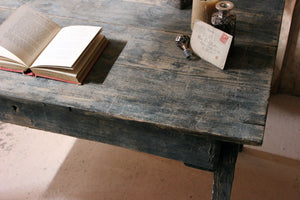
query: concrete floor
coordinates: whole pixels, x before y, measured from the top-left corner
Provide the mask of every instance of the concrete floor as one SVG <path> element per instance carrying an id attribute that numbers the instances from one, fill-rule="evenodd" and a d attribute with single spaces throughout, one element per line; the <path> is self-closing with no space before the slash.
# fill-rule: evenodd
<path id="1" fill-rule="evenodd" d="M 46 200 L 50 199 L 59 200 L 135 200 L 139 199 L 146 200 L 186 200 L 190 199 L 203 200 L 210 199 L 213 177 L 212 173 L 187 167 L 180 162 L 100 143 L 83 140 L 5 123 L 0 123 L 0 200 Z M 232 194 L 232 200 L 271 200 L 295 200 L 300 198 L 300 161 L 248 148 L 245 148 L 243 152 L 239 154 L 237 162 Z M 277 122 L 276 105 L 277 100 L 270 100 L 276 104 L 270 104 L 269 113 L 267 123 L 267 128 Z M 290 121 L 289 116 L 296 116 L 285 114 L 282 119 Z M 297 135 L 300 131 L 299 124 L 294 126 Z M 292 147 L 291 143 L 297 143 L 297 141 L 286 143 Z M 288 98 L 287 102 L 294 102 Z M 296 99 L 296 106 L 300 102 Z M 284 95 L 281 99 L 287 99 Z M 283 111 L 279 109 L 281 116 Z"/>

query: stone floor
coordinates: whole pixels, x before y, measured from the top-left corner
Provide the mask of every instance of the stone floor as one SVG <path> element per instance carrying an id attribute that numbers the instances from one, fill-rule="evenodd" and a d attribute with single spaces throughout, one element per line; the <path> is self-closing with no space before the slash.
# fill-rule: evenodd
<path id="1" fill-rule="evenodd" d="M 0 200 L 83 200 L 163 200 L 186 200 L 190 199 L 201 200 L 211 199 L 212 173 L 187 167 L 180 162 L 100 143 L 88 141 L 0 122 Z M 247 148 L 238 156 L 232 194 L 232 200 L 295 200 L 300 198 L 300 161 Z M 276 104 L 279 100 L 273 99 L 268 113 L 273 113 L 266 123 L 279 123 L 271 116 L 276 116 Z M 296 134 L 300 132 L 299 125 L 293 126 L 287 126 L 296 128 Z M 291 121 L 285 114 L 284 119 Z M 283 111 L 279 109 L 278 113 L 282 115 Z M 292 113 L 295 120 L 295 108 Z M 287 145 L 292 146 L 292 140 Z M 267 146 L 272 142 L 268 141 Z M 288 98 L 288 102 L 293 101 Z"/>

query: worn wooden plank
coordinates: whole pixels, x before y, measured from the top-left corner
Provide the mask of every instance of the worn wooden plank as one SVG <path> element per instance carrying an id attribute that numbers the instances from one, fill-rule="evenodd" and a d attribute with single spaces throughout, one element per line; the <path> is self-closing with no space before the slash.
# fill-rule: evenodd
<path id="1" fill-rule="evenodd" d="M 84 109 L 120 116 L 141 121 L 169 126 L 182 129 L 189 129 L 197 131 L 201 134 L 210 133 L 224 139 L 233 137 L 239 140 L 241 136 L 227 133 L 237 133 L 240 129 L 245 129 L 242 138 L 242 142 L 258 143 L 262 136 L 262 130 L 264 122 L 264 115 L 256 112 L 263 111 L 263 107 L 258 104 L 257 99 L 261 98 L 261 89 L 253 88 L 249 82 L 248 86 L 246 81 L 234 82 L 235 72 L 227 77 L 221 73 L 219 83 L 208 76 L 200 73 L 205 70 L 198 67 L 190 68 L 187 62 L 180 72 L 177 67 L 173 62 L 170 58 L 169 63 L 165 63 L 165 69 L 153 68 L 135 64 L 139 58 L 138 51 L 145 52 L 149 51 L 147 43 L 141 43 L 141 48 L 137 51 L 135 45 L 131 46 L 127 45 L 112 69 L 103 85 L 99 85 L 98 80 L 103 68 L 111 59 L 112 53 L 120 43 L 113 40 L 107 50 L 93 69 L 84 86 L 65 85 L 64 83 L 55 82 L 45 79 L 37 79 L 7 72 L 0 72 L 1 78 L 8 87 L 6 91 L 9 96 L 21 95 L 25 98 L 46 101 L 50 103 L 75 107 L 80 106 Z M 149 63 L 161 62 L 151 57 L 151 53 L 139 55 L 150 57 Z M 131 58 L 129 52 L 136 52 L 135 57 Z M 17 88 L 11 91 L 11 86 Z M 218 89 L 223 93 L 217 93 Z M 183 63 L 188 61 L 182 59 Z M 218 112 L 224 110 L 227 112 Z"/>
<path id="2" fill-rule="evenodd" d="M 28 3 L 32 0 L 8 0 L 10 1 L 1 0 L 0 3 L 0 7 L 4 8 L 8 8 L 15 9 L 19 7 L 20 6 L 25 3 Z"/>
<path id="3" fill-rule="evenodd" d="M 52 104 L 65 105 L 72 107 L 121 117 L 125 120 L 134 120 L 197 132 L 198 135 L 213 136 L 222 140 L 253 144 L 260 144 L 262 140 L 269 87 L 271 79 L 273 56 L 275 48 L 246 44 L 237 42 L 236 53 L 229 62 L 228 69 L 223 72 L 202 60 L 188 61 L 182 57 L 182 53 L 174 44 L 175 33 L 137 28 L 124 25 L 107 24 L 103 23 L 104 32 L 112 41 L 110 46 L 99 61 L 83 86 L 76 86 L 43 79 L 34 79 L 30 77 L 19 76 L 13 73 L 5 72 L 0 72 L 3 87 L 2 94 L 15 97 L 21 96 L 27 99 L 45 101 Z M 110 61 L 115 48 L 123 44 L 117 40 L 122 40 L 127 44 L 117 59 L 103 84 L 99 80 L 99 76 L 102 72 L 103 66 L 113 65 Z M 90 24 L 101 25 L 102 22 L 82 20 L 51 16 L 56 21 L 63 26 L 71 24 Z"/>
<path id="4" fill-rule="evenodd" d="M 104 116 L 95 112 L 89 111 L 85 111 L 75 108 L 48 104 L 20 99 L 9 99 L 0 95 L 0 118 L 1 120 L 29 127 L 55 132 L 80 138 L 92 140 L 128 148 L 181 161 L 211 171 L 215 169 L 215 164 L 218 160 L 220 143 L 206 138 L 195 137 L 190 134 L 186 134 L 180 130 L 146 123 L 120 119 L 109 116 Z"/>
<path id="5" fill-rule="evenodd" d="M 235 8 L 233 12 L 237 14 L 236 33 L 236 39 L 241 40 L 250 44 L 252 43 L 256 43 L 273 46 L 277 46 L 278 42 L 279 32 L 283 10 L 284 4 L 284 0 L 275 0 L 277 1 L 270 0 L 262 1 L 234 0 Z"/>
<path id="6" fill-rule="evenodd" d="M 220 159 L 218 164 L 214 173 L 214 181 L 212 195 L 212 200 L 230 200 L 231 192 L 232 185 L 234 177 L 235 165 L 238 153 L 239 147 L 237 144 L 223 143 L 221 149 Z"/>
<path id="7" fill-rule="evenodd" d="M 191 13 L 191 9 L 183 10 L 176 9 L 168 5 L 168 0 L 116 0 L 112 1 L 98 0 L 91 0 L 88 4 L 83 0 L 65 0 L 67 1 L 54 0 L 50 2 L 46 1 L 32 0 L 28 4 L 41 11 L 53 15 L 88 20 L 93 19 L 99 22 L 120 25 L 125 25 L 143 28 L 183 33 L 191 33 L 190 25 Z M 278 33 L 280 26 L 284 0 L 269 0 L 261 1 L 233 0 L 235 7 L 234 11 L 237 15 L 237 35 L 236 40 L 242 40 L 248 43 L 262 43 L 268 45 L 277 46 Z M 90 6 L 94 7 L 92 12 Z"/>
<path id="8" fill-rule="evenodd" d="M 191 0 L 167 0 L 167 3 L 175 7 L 175 8 L 184 9 L 190 6 L 191 6 L 193 1 Z"/>
<path id="9" fill-rule="evenodd" d="M 168 5 L 168 1 L 174 1 L 172 0 L 116 0 L 112 1 L 98 0 L 93 0 L 88 3 L 83 0 L 68 0 L 64 1 L 56 0 L 51 1 L 27 0 L 26 3 L 38 10 L 51 15 L 88 20 L 92 19 L 101 23 L 132 26 L 149 29 L 153 29 L 181 33 L 181 32 L 189 34 L 191 33 L 190 27 L 191 9 L 185 10 L 175 9 Z M 261 1 L 233 0 L 235 7 L 234 12 L 237 16 L 236 39 L 246 42 L 249 44 L 256 43 L 274 46 L 277 46 L 278 40 L 278 33 L 280 26 L 283 9 L 284 0 L 276 0 L 278 1 L 269 0 Z M 10 3 L 6 1 L 0 1 L 0 7 L 9 8 L 15 8 L 20 5 L 22 1 L 14 1 Z"/>
<path id="10" fill-rule="evenodd" d="M 112 42 L 97 63 L 83 86 L 72 85 L 41 78 L 34 78 L 4 71 L 0 71 L 1 89 L 1 95 L 9 97 L 23 98 L 29 101 L 39 101 L 50 105 L 65 106 L 89 112 L 95 112 L 104 117 L 114 117 L 126 121 L 136 121 L 183 131 L 187 134 L 210 137 L 226 141 L 251 144 L 261 144 L 265 122 L 265 117 L 271 80 L 272 68 L 276 47 L 275 43 L 277 32 L 278 17 L 264 19 L 276 24 L 264 30 L 256 29 L 260 35 L 258 41 L 253 42 L 255 37 L 250 30 L 262 15 L 256 15 L 252 5 L 244 4 L 247 8 L 239 6 L 238 11 L 246 10 L 247 14 L 240 14 L 240 19 L 247 21 L 246 25 L 239 25 L 244 32 L 240 31 L 240 39 L 236 39 L 235 52 L 228 61 L 227 70 L 221 71 L 201 59 L 190 61 L 184 59 L 180 50 L 175 46 L 174 41 L 177 32 L 188 30 L 179 24 L 189 24 L 189 19 L 184 11 L 180 11 L 167 5 L 162 1 L 145 2 L 137 1 L 91 1 L 90 5 L 85 7 L 83 1 L 70 2 L 66 1 L 53 1 L 45 3 L 40 1 L 30 1 L 30 5 L 49 14 L 52 19 L 63 26 L 73 24 L 87 24 L 103 26 L 104 33 Z M 14 9 L 0 5 L 2 21 Z M 276 5 L 273 9 L 275 13 L 279 13 L 280 8 Z M 260 5 L 259 1 L 253 1 L 254 6 Z M 104 81 L 103 69 L 108 75 Z M 170 18 L 170 13 L 176 14 Z"/>
<path id="11" fill-rule="evenodd" d="M 83 0 L 69 0 L 65 1 L 55 0 L 50 2 L 32 1 L 29 5 L 43 12 L 53 15 L 88 20 L 93 19 L 100 22 L 119 25 L 125 25 L 149 29 L 177 31 L 182 30 L 190 32 L 190 25 L 186 23 L 190 18 L 190 10 L 180 10 L 169 5 L 166 0 L 116 0 L 112 1 L 100 0 L 91 0 L 88 4 Z M 93 8 L 93 12 L 91 12 L 91 5 Z M 173 23 L 175 21 L 178 23 Z"/>

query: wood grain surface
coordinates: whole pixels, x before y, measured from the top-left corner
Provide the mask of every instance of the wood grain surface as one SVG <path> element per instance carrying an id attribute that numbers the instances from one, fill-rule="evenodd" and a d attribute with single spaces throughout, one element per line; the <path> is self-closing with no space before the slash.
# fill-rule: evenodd
<path id="1" fill-rule="evenodd" d="M 262 143 L 275 54 L 276 50 L 283 6 L 283 0 L 249 1 L 242 0 L 234 1 L 237 18 L 237 25 L 234 51 L 227 63 L 226 70 L 222 71 L 201 59 L 186 60 L 181 50 L 176 47 L 174 40 L 178 33 L 191 34 L 190 27 L 190 20 L 191 10 L 180 10 L 172 7 L 165 0 L 102 0 L 86 1 L 82 0 L 66 1 L 55 0 L 51 1 L 40 1 L 36 0 L 20 1 L 0 1 L 0 20 L 2 21 L 20 5 L 24 2 L 47 15 L 61 26 L 80 24 L 99 25 L 103 27 L 103 33 L 111 42 L 96 64 L 83 85 L 74 85 L 41 78 L 35 78 L 0 70 L 1 89 L 0 95 L 6 102 L 7 109 L 2 107 L 0 120 L 18 124 L 24 118 L 22 125 L 40 128 L 37 124 L 44 121 L 42 125 L 56 132 L 62 125 L 61 120 L 70 125 L 77 123 L 93 132 L 93 137 L 103 137 L 103 133 L 96 124 L 109 120 L 111 124 L 107 123 L 105 129 L 110 133 L 119 123 L 126 133 L 142 123 L 145 133 L 139 132 L 147 137 L 147 130 L 155 129 L 158 135 L 166 129 L 178 139 L 182 136 L 214 140 L 218 140 L 258 145 Z M 35 106 L 47 105 L 53 108 L 42 113 L 46 116 L 42 119 L 36 118 L 31 112 L 15 117 L 19 114 L 7 111 L 13 106 L 8 103 L 16 98 L 20 104 L 22 100 L 33 103 L 26 109 L 31 110 Z M 61 118 L 59 113 L 62 108 L 78 110 L 83 120 L 78 122 L 73 118 Z M 109 140 L 114 140 L 114 144 L 122 145 L 117 135 L 112 135 Z M 95 123 L 91 128 L 88 121 L 95 115 Z M 85 138 L 91 137 L 84 135 L 86 131 L 82 131 L 81 137 Z M 47 121 L 48 115 L 53 121 Z"/>
<path id="2" fill-rule="evenodd" d="M 230 200 L 232 185 L 234 177 L 235 165 L 237 159 L 238 153 L 239 145 L 230 143 L 223 143 L 221 149 L 221 153 L 219 162 L 217 167 L 214 173 L 214 181 L 212 195 L 212 200 Z"/>
<path id="3" fill-rule="evenodd" d="M 193 0 L 168 0 L 167 3 L 175 7 L 175 8 L 184 9 L 188 7 L 192 6 L 192 4 Z"/>

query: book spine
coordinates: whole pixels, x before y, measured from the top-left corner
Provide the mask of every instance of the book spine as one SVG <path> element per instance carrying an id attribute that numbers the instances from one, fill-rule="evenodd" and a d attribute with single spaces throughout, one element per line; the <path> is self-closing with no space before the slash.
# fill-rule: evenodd
<path id="1" fill-rule="evenodd" d="M 29 73 L 25 73 L 23 70 L 19 70 L 11 69 L 0 66 L 0 70 L 3 70 L 7 71 L 20 73 L 30 76 L 35 76 L 35 74 L 34 73 L 30 71 Z"/>
<path id="2" fill-rule="evenodd" d="M 54 80 L 59 81 L 60 81 L 73 84 L 79 84 L 77 85 L 83 84 L 79 82 L 75 82 L 63 79 L 56 78 L 48 76 L 41 75 L 37 75 L 34 77 L 40 77 Z"/>
<path id="3" fill-rule="evenodd" d="M 32 72 L 28 73 L 24 73 L 24 71 L 20 70 L 9 69 L 4 67 L 0 66 L 0 70 L 8 71 L 13 72 L 21 73 L 29 76 L 40 77 L 46 78 L 49 79 L 58 80 L 56 81 L 61 81 L 74 84 L 81 84 L 81 83 L 70 81 L 62 79 L 52 78 L 54 77 L 42 76 L 37 76 Z"/>
<path id="4" fill-rule="evenodd" d="M 23 73 L 23 71 L 22 70 L 18 70 L 10 69 L 0 66 L 0 70 L 3 70 L 13 72 Z"/>

